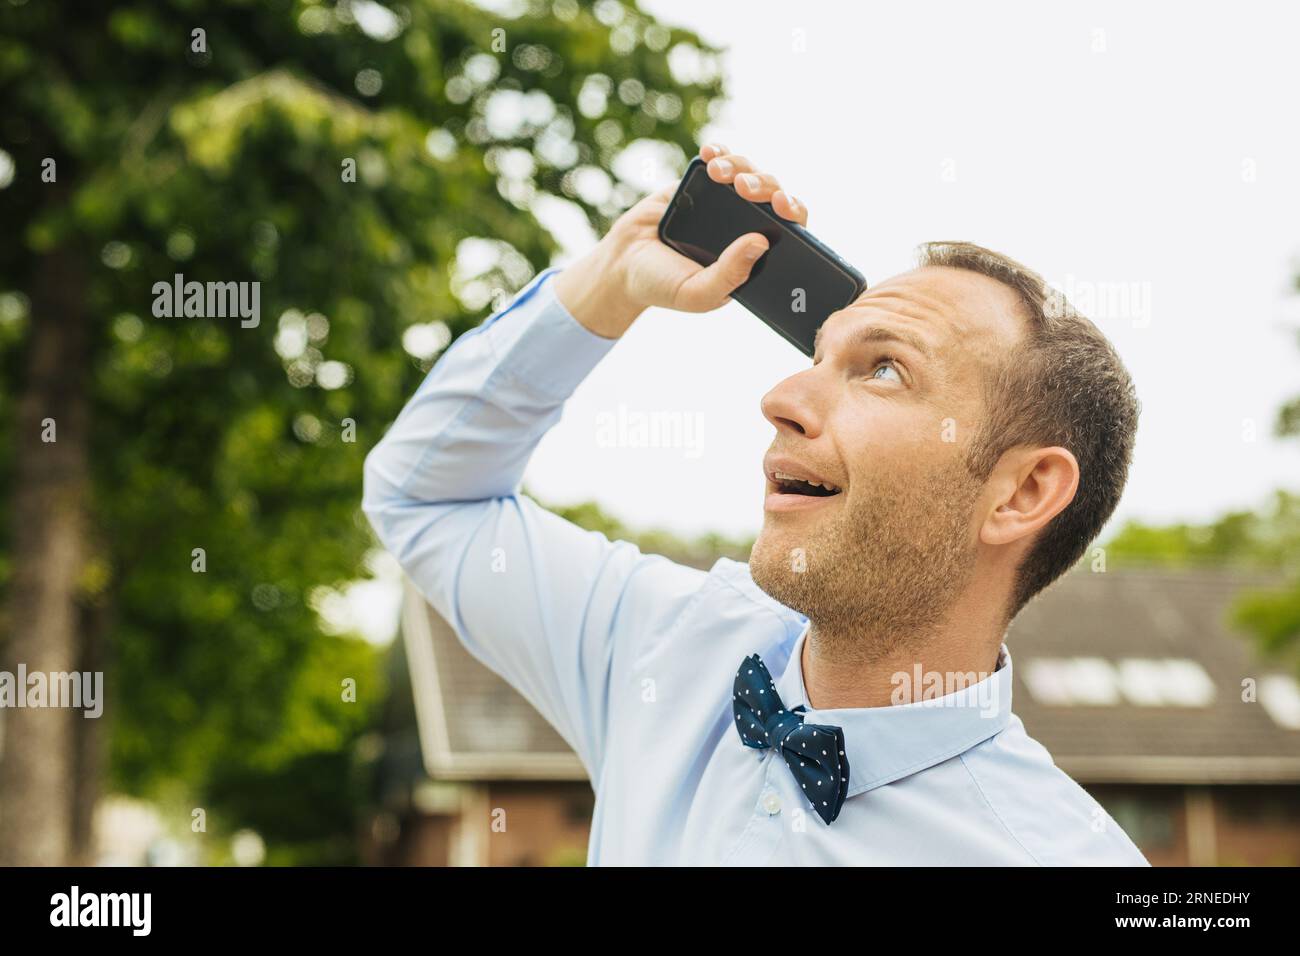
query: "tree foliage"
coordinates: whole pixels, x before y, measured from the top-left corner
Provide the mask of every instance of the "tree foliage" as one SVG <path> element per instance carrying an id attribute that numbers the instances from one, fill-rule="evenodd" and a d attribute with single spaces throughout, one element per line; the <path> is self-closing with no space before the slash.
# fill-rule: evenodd
<path id="1" fill-rule="evenodd" d="M 348 811 L 340 760 L 369 722 L 382 691 L 374 650 L 359 640 L 324 633 L 314 605 L 321 594 L 359 576 L 372 539 L 359 513 L 362 461 L 443 347 L 549 262 L 558 245 L 536 214 L 545 200 L 567 200 L 598 230 L 638 197 L 629 157 L 660 155 L 680 168 L 721 92 L 712 53 L 691 33 L 660 25 L 629 3 L 522 3 L 505 15 L 455 0 L 411 0 L 405 3 L 175 0 L 98 5 L 10 0 L 0 8 L 0 148 L 12 161 L 12 182 L 0 191 L 0 455 L 0 492 L 13 490 L 13 398 L 24 382 L 30 330 L 49 318 L 31 305 L 40 265 L 60 253 L 79 266 L 66 276 L 90 336 L 86 368 L 67 368 L 90 387 L 91 555 L 82 578 L 83 603 L 109 609 L 112 786 L 144 796 L 177 786 L 212 803 L 210 817 L 303 844 L 308 859 L 338 859 L 339 849 L 322 850 Z M 245 329 L 238 318 L 156 318 L 152 287 L 179 272 L 189 281 L 260 282 L 260 324 Z M 325 811 L 304 828 L 294 809 L 261 798 L 313 793 Z M 0 587 L 13 571 L 7 529 L 0 539 Z M 340 702 L 344 678 L 357 681 L 358 703 Z M 55 161 L 56 181 L 41 181 L 46 159 Z"/>

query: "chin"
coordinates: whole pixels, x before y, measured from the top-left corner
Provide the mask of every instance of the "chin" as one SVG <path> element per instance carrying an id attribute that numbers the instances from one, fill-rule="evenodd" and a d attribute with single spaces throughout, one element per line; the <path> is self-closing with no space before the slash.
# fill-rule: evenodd
<path id="1" fill-rule="evenodd" d="M 809 535 L 771 527 L 766 520 L 752 547 L 749 559 L 752 578 L 765 590 L 769 590 L 769 584 L 806 570 L 807 562 L 806 543 L 811 539 Z"/>
<path id="2" fill-rule="evenodd" d="M 780 547 L 785 540 L 795 537 L 786 529 L 772 526 L 779 523 L 766 518 L 751 548 L 750 563 L 766 559 L 771 554 L 780 553 Z"/>
<path id="3" fill-rule="evenodd" d="M 774 600 L 797 612 L 807 615 L 815 603 L 809 592 L 817 586 L 812 574 L 807 573 L 806 558 L 800 556 L 797 544 L 790 543 L 787 536 L 764 532 L 757 539 L 751 551 L 749 565 L 750 576 L 757 587 Z M 795 571 L 802 566 L 805 570 Z"/>

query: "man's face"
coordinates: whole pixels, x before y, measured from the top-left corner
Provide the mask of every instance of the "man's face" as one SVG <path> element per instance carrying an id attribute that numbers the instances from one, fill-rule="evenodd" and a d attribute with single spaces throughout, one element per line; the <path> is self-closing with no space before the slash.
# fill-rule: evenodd
<path id="1" fill-rule="evenodd" d="M 974 514 L 983 487 L 966 468 L 965 455 L 983 416 L 985 379 L 1023 333 L 1015 293 L 995 280 L 967 270 L 927 266 L 872 287 L 848 307 L 830 316 L 819 332 L 812 366 L 781 382 L 762 399 L 762 410 L 777 432 L 763 465 L 768 481 L 764 524 L 749 561 L 755 582 L 777 600 L 803 613 L 826 635 L 868 632 L 886 646 L 855 649 L 865 654 L 883 653 L 933 627 L 969 581 L 976 563 L 979 523 Z"/>

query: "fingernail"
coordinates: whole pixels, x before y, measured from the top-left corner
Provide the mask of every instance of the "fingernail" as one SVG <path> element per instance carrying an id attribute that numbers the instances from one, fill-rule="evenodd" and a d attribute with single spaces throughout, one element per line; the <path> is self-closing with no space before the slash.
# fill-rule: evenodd
<path id="1" fill-rule="evenodd" d="M 731 162 L 723 158 L 715 159 L 718 169 L 720 173 L 726 174 L 731 172 L 733 167 Z"/>
<path id="2" fill-rule="evenodd" d="M 760 257 L 766 248 L 760 244 L 753 243 L 746 247 L 744 255 L 747 260 L 752 261 Z"/>
<path id="3" fill-rule="evenodd" d="M 752 191 L 757 190 L 760 184 L 760 180 L 756 175 L 748 174 L 742 174 L 736 178 L 741 180 L 746 187 Z"/>

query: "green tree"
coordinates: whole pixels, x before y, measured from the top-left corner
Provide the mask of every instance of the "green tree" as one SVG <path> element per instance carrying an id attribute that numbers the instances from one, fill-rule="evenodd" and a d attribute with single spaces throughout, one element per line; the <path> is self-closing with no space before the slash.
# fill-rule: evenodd
<path id="1" fill-rule="evenodd" d="M 1136 521 L 1128 521 L 1106 544 L 1107 558 L 1130 563 L 1144 563 L 1175 567 L 1189 567 L 1201 565 L 1234 566 L 1279 571 L 1296 568 L 1300 553 L 1300 494 L 1278 490 L 1266 506 L 1256 511 L 1234 511 L 1206 524 L 1179 523 L 1165 526 L 1155 526 Z"/>
<path id="2" fill-rule="evenodd" d="M 370 0 L 158 0 L 104 5 L 9 0 L 0 5 L 0 491 L 10 504 L 0 539 L 0 583 L 5 595 L 0 669 L 108 671 L 108 743 L 99 722 L 48 709 L 7 711 L 0 771 L 0 862 L 45 864 L 84 860 L 90 816 L 108 766 L 112 787 L 147 796 L 178 791 L 207 808 L 210 830 L 253 825 L 306 847 L 315 861 L 347 854 L 328 838 L 347 825 L 348 754 L 381 692 L 374 652 L 360 641 L 324 634 L 314 605 L 322 592 L 356 577 L 371 539 L 358 510 L 362 459 L 442 348 L 549 261 L 558 245 L 536 214 L 545 201 L 568 200 L 598 232 L 639 196 L 628 180 L 655 148 L 680 169 L 721 93 L 714 54 L 692 34 L 656 23 L 629 2 L 518 2 L 504 14 L 455 0 L 410 0 L 385 6 Z M 197 282 L 260 282 L 260 319 L 157 317 L 155 285 L 178 274 Z M 356 704 L 343 700 L 344 680 L 356 681 Z M 314 806 L 311 815 L 290 804 L 297 794 Z"/>

